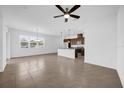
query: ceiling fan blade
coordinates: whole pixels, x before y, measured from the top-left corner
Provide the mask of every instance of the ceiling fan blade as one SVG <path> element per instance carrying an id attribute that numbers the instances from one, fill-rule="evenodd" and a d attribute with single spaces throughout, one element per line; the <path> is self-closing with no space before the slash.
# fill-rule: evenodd
<path id="1" fill-rule="evenodd" d="M 54 16 L 54 18 L 56 18 L 64 16 L 65 15 L 57 15 L 59 16 Z"/>
<path id="2" fill-rule="evenodd" d="M 68 18 L 65 18 L 65 22 L 68 22 Z"/>
<path id="3" fill-rule="evenodd" d="M 70 14 L 71 17 L 79 19 L 80 17 L 81 16 Z"/>
<path id="4" fill-rule="evenodd" d="M 72 7 L 68 13 L 71 13 L 80 7 L 80 5 L 74 5 L 76 6 Z"/>
<path id="5" fill-rule="evenodd" d="M 65 11 L 60 5 L 56 5 L 56 7 L 64 13 L 67 13 Z"/>

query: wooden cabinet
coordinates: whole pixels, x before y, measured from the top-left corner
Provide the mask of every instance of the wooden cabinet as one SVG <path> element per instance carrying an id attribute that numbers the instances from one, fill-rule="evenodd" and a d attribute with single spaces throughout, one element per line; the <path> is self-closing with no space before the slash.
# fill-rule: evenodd
<path id="1" fill-rule="evenodd" d="M 64 39 L 64 42 L 67 42 L 71 44 L 72 45 L 77 45 L 84 44 L 85 39 L 84 41 L 85 37 L 84 39 L 83 34 L 77 34 L 77 38 L 74 38 Z"/>
<path id="2" fill-rule="evenodd" d="M 79 38 L 83 37 L 83 34 L 77 34 L 77 38 Z"/>
<path id="3" fill-rule="evenodd" d="M 77 45 L 84 44 L 84 37 L 82 37 L 78 38 L 70 39 L 71 45 Z"/>
<path id="4" fill-rule="evenodd" d="M 79 37 L 81 38 L 77 38 L 78 45 L 79 44 L 84 44 L 84 37 Z"/>
<path id="5" fill-rule="evenodd" d="M 68 42 L 69 40 L 68 39 L 64 39 L 64 42 Z"/>

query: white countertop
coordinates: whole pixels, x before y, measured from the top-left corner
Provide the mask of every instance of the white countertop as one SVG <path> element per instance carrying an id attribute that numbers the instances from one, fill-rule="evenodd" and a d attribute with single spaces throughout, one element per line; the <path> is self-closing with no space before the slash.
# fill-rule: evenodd
<path id="1" fill-rule="evenodd" d="M 64 50 L 62 49 L 69 50 L 74 50 L 74 48 L 58 48 L 60 49 Z"/>

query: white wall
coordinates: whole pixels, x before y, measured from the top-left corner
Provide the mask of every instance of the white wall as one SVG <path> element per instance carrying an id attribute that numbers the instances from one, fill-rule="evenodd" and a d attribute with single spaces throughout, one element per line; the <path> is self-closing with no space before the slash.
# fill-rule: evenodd
<path id="1" fill-rule="evenodd" d="M 112 68 L 116 68 L 116 28 L 117 30 L 116 25 L 116 15 L 111 15 L 107 17 L 100 20 L 96 20 L 88 22 L 86 26 L 84 31 L 85 33 L 85 62 L 88 63 L 94 64 L 107 67 Z"/>
<path id="2" fill-rule="evenodd" d="M 6 65 L 6 34 L 7 30 L 3 20 L 3 18 L 0 11 L 0 72 L 4 71 L 4 69 Z"/>
<path id="3" fill-rule="evenodd" d="M 10 48 L 11 50 L 10 43 L 10 32 L 7 32 L 6 35 L 6 56 L 9 61 L 10 58 Z"/>
<path id="4" fill-rule="evenodd" d="M 37 33 L 24 31 L 15 29 L 9 28 L 11 41 L 10 40 L 11 44 L 11 47 L 10 45 L 11 49 L 11 55 L 10 53 L 11 57 L 17 57 L 26 56 L 35 55 L 42 54 L 53 53 L 57 53 L 58 44 L 57 46 L 58 41 L 58 37 L 54 36 L 47 35 L 41 34 L 38 35 L 39 36 L 43 37 L 44 39 L 45 37 L 45 47 L 41 48 L 20 48 L 19 36 L 22 35 L 33 36 L 37 36 L 37 35 Z"/>
<path id="5" fill-rule="evenodd" d="M 124 87 L 124 6 L 121 6 L 119 10 L 118 15 L 117 23 L 118 23 L 117 27 L 118 27 L 117 35 L 118 39 L 117 37 L 118 42 L 117 43 L 117 69 L 121 80 Z"/>
<path id="6" fill-rule="evenodd" d="M 3 70 L 5 68 L 6 64 L 6 57 L 7 59 L 6 54 L 6 38 L 7 28 L 5 24 L 4 23 L 3 21 L 2 31 L 3 29 L 3 39 L 2 37 L 3 45 L 2 51 L 3 53 Z"/>
<path id="7" fill-rule="evenodd" d="M 2 29 L 2 16 L 0 11 L 0 73 L 2 70 L 2 47 L 3 49 L 2 44 L 2 32 L 3 34 Z"/>

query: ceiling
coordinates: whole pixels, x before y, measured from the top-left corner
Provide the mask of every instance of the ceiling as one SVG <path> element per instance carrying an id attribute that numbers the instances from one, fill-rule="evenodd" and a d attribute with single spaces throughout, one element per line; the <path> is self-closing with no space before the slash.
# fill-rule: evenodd
<path id="1" fill-rule="evenodd" d="M 57 18 L 53 18 L 53 16 L 59 15 L 63 13 L 54 6 L 52 5 L 5 5 L 0 6 L 0 7 L 2 11 L 3 15 L 6 25 L 13 28 L 25 30 L 30 31 L 40 32 L 45 34 L 56 35 L 60 35 L 61 32 L 66 32 L 69 30 L 76 32 L 80 32 L 86 24 L 90 21 L 97 20 L 101 20 L 106 17 L 113 15 L 116 15 L 118 10 L 119 6 L 111 6 L 113 5 L 107 6 L 94 5 L 86 6 L 82 5 L 80 8 L 73 12 L 73 14 L 81 15 L 80 16 L 81 18 L 79 19 L 69 18 L 69 22 L 65 23 L 64 21 L 64 17 Z M 62 5 L 63 8 L 69 8 L 69 9 L 74 6 L 71 5 Z"/>

